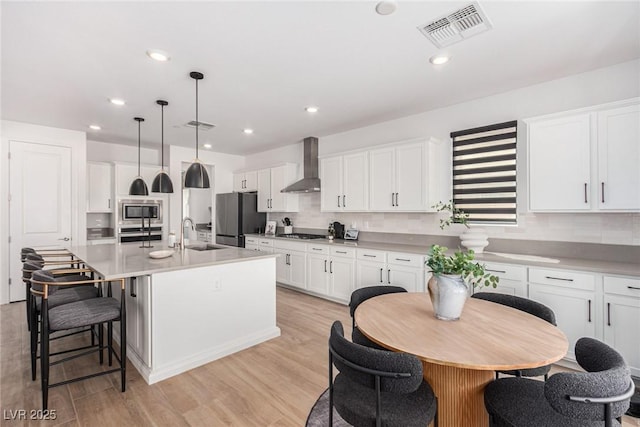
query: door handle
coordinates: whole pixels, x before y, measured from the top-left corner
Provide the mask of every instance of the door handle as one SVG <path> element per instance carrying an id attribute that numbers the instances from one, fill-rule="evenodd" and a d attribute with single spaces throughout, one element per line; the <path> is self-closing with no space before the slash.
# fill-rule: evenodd
<path id="1" fill-rule="evenodd" d="M 391 193 L 392 197 L 391 196 L 392 202 L 392 206 L 395 206 L 394 198 L 394 194 L 396 193 Z"/>
<path id="2" fill-rule="evenodd" d="M 108 207 L 110 210 L 111 206 L 109 205 L 111 205 L 110 201 L 111 202 L 110 198 L 109 200 L 108 198 Z"/>
<path id="3" fill-rule="evenodd" d="M 607 303 L 607 326 L 611 326 L 611 312 L 610 307 L 611 309 L 611 304 L 609 303 Z"/>
<path id="4" fill-rule="evenodd" d="M 380 268 L 380 283 L 383 283 L 383 279 L 382 276 L 383 272 L 383 268 Z"/>
<path id="5" fill-rule="evenodd" d="M 340 207 L 341 207 L 340 204 L 340 195 L 338 195 L 337 198 L 337 206 Z"/>
<path id="6" fill-rule="evenodd" d="M 343 200 L 343 207 L 346 207 L 346 196 L 344 195 L 342 196 Z"/>
<path id="7" fill-rule="evenodd" d="M 324 260 L 324 271 L 326 274 L 327 270 L 327 262 L 328 261 Z"/>
<path id="8" fill-rule="evenodd" d="M 584 203 L 588 203 L 587 192 L 587 183 L 584 183 Z"/>
<path id="9" fill-rule="evenodd" d="M 591 323 L 591 299 L 589 299 L 588 302 L 588 322 Z"/>
<path id="10" fill-rule="evenodd" d="M 136 277 L 131 277 L 131 281 L 130 294 L 131 297 L 135 298 L 137 297 L 136 286 Z"/>
<path id="11" fill-rule="evenodd" d="M 605 183 L 603 182 L 601 182 L 601 202 L 604 203 L 605 203 Z"/>
<path id="12" fill-rule="evenodd" d="M 388 269 L 387 272 L 387 280 L 388 284 L 391 284 L 390 279 L 390 271 L 392 270 Z"/>
<path id="13" fill-rule="evenodd" d="M 395 199 L 396 207 L 400 205 L 399 204 L 398 199 L 399 201 L 398 194 L 400 194 L 396 192 L 395 195 Z"/>
<path id="14" fill-rule="evenodd" d="M 332 274 L 333 273 L 332 268 L 332 262 L 334 261 L 330 261 L 330 273 Z"/>
<path id="15" fill-rule="evenodd" d="M 56 240 L 66 241 L 70 241 L 70 238 L 66 237 L 62 238 Z"/>

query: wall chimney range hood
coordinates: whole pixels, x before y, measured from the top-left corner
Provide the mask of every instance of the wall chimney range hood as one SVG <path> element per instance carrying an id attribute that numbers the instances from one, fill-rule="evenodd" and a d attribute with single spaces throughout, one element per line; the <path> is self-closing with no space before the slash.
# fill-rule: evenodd
<path id="1" fill-rule="evenodd" d="M 304 152 L 303 156 L 304 162 L 303 179 L 296 182 L 281 190 L 282 193 L 301 193 L 320 192 L 321 190 L 320 181 L 318 173 L 318 138 L 314 137 L 308 137 L 303 140 L 303 148 Z"/>

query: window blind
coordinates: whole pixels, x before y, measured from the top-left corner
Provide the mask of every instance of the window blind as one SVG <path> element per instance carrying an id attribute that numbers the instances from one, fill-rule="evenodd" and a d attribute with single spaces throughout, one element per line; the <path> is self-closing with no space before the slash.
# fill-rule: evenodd
<path id="1" fill-rule="evenodd" d="M 453 204 L 469 215 L 469 223 L 495 223 L 516 224 L 516 158 L 517 120 L 454 132 L 450 134 L 453 141 Z"/>

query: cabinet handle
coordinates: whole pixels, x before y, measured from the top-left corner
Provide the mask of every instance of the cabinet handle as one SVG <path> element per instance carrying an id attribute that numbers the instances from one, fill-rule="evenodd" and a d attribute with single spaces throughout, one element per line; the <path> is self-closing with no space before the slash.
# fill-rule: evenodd
<path id="1" fill-rule="evenodd" d="M 342 196 L 343 202 L 343 207 L 346 207 L 346 196 L 344 195 Z"/>
<path id="2" fill-rule="evenodd" d="M 332 274 L 333 273 L 332 268 L 332 262 L 334 261 L 330 261 L 330 273 Z"/>
<path id="3" fill-rule="evenodd" d="M 611 304 L 609 303 L 607 303 L 607 326 L 611 326 L 611 311 L 610 313 Z"/>
<path id="4" fill-rule="evenodd" d="M 317 251 L 322 251 L 322 249 L 320 248 L 312 248 L 312 250 Z"/>
<path id="5" fill-rule="evenodd" d="M 605 183 L 603 182 L 601 182 L 601 199 L 602 203 L 605 203 Z"/>
<path id="6" fill-rule="evenodd" d="M 380 268 L 380 283 L 383 283 L 383 279 L 382 276 L 383 272 L 383 268 Z"/>
<path id="7" fill-rule="evenodd" d="M 289 254 L 285 254 L 285 264 L 288 265 L 289 265 Z"/>
<path id="8" fill-rule="evenodd" d="M 394 198 L 394 194 L 396 193 L 391 193 L 392 198 L 391 196 L 392 202 L 392 206 L 395 206 Z"/>
<path id="9" fill-rule="evenodd" d="M 378 256 L 375 255 L 365 254 L 362 255 L 365 257 L 370 257 L 374 258 Z"/>
<path id="10" fill-rule="evenodd" d="M 136 283 L 136 277 L 132 277 L 131 279 L 130 296 L 134 298 L 138 297 L 137 296 L 137 292 L 135 291 Z"/>
<path id="11" fill-rule="evenodd" d="M 499 270 L 486 269 L 484 270 L 488 272 L 499 273 L 506 274 L 506 271 Z"/>
<path id="12" fill-rule="evenodd" d="M 324 260 L 324 271 L 326 274 L 327 270 L 327 260 Z"/>
<path id="13" fill-rule="evenodd" d="M 584 203 L 588 203 L 587 192 L 587 183 L 584 183 Z"/>
<path id="14" fill-rule="evenodd" d="M 588 302 L 588 322 L 591 323 L 591 299 L 589 299 Z"/>
<path id="15" fill-rule="evenodd" d="M 553 280 L 558 280 L 570 282 L 573 282 L 573 279 L 560 278 L 556 277 L 549 276 L 545 276 L 545 278 Z"/>
<path id="16" fill-rule="evenodd" d="M 399 193 L 395 193 L 395 199 L 396 207 L 399 206 L 399 196 L 398 198 Z"/>
<path id="17" fill-rule="evenodd" d="M 336 253 L 343 254 L 347 254 L 347 252 L 345 251 L 336 251 Z"/>
<path id="18" fill-rule="evenodd" d="M 337 206 L 340 207 L 341 207 L 340 204 L 340 195 L 338 195 L 337 198 Z"/>
<path id="19" fill-rule="evenodd" d="M 111 199 L 108 199 L 108 206 L 109 210 L 111 208 L 110 204 L 111 206 Z"/>
<path id="20" fill-rule="evenodd" d="M 397 261 L 401 261 L 408 262 L 412 261 L 410 259 L 396 258 L 394 259 Z M 486 270 L 489 271 L 491 270 Z"/>
<path id="21" fill-rule="evenodd" d="M 640 287 L 628 286 L 627 287 L 628 289 L 633 290 L 640 290 Z"/>
<path id="22" fill-rule="evenodd" d="M 390 284 L 391 284 L 390 279 L 390 271 L 392 270 L 388 269 L 387 272 L 387 283 Z"/>

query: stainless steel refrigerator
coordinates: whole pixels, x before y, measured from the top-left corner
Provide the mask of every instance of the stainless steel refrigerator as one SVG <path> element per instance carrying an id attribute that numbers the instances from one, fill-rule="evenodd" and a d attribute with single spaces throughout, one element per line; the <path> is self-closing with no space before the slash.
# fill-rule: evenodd
<path id="1" fill-rule="evenodd" d="M 266 214 L 257 212 L 257 193 L 224 193 L 216 195 L 216 243 L 221 244 L 240 247 L 245 247 L 245 234 L 263 232 L 266 224 Z"/>

